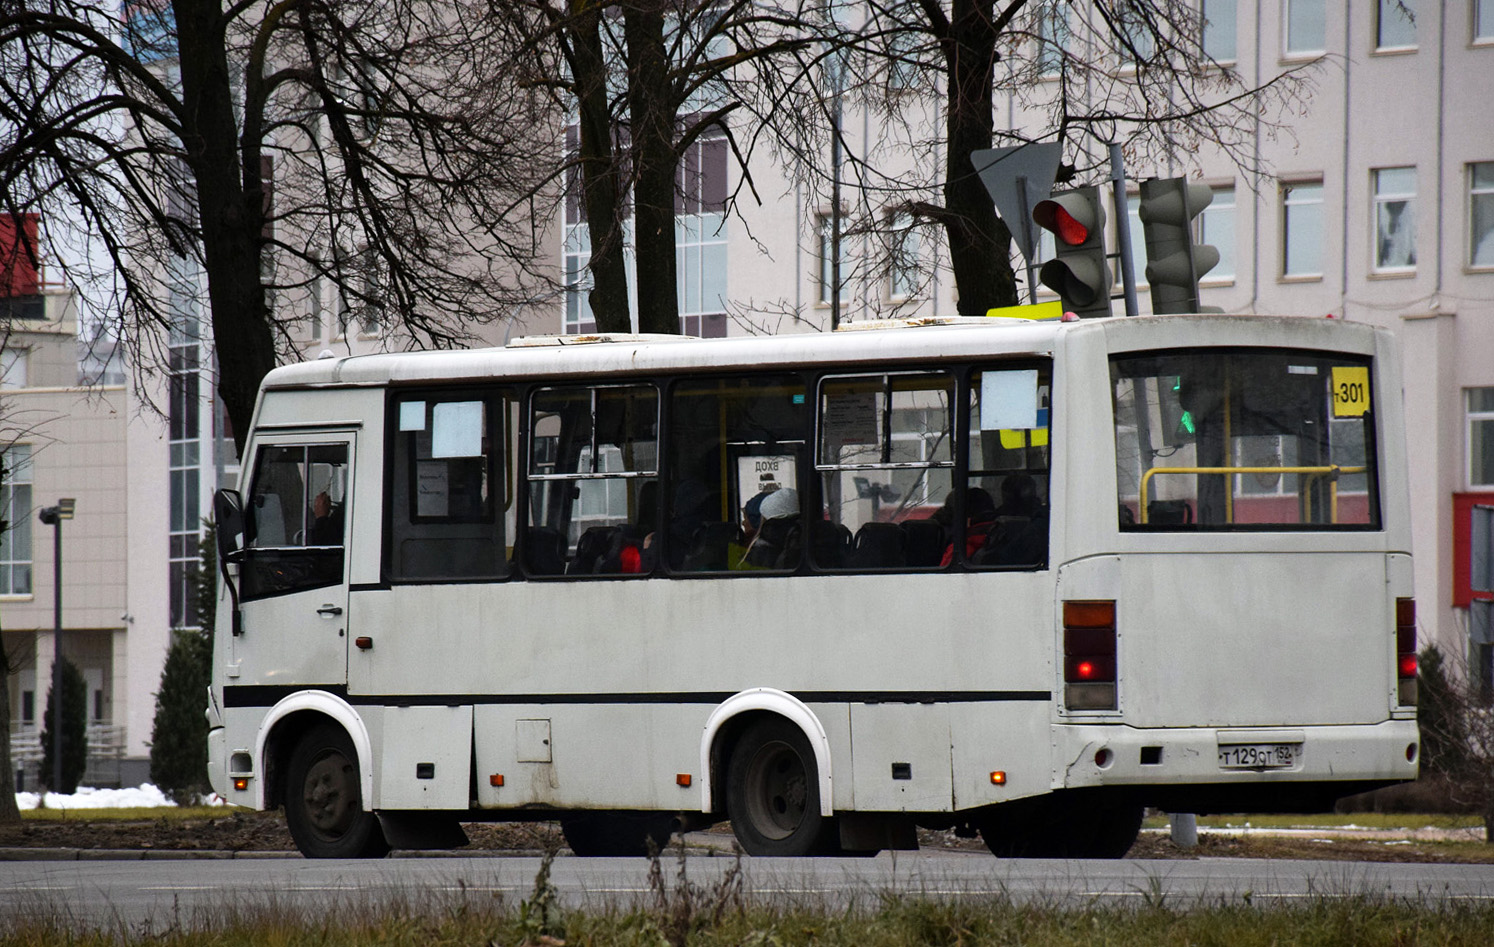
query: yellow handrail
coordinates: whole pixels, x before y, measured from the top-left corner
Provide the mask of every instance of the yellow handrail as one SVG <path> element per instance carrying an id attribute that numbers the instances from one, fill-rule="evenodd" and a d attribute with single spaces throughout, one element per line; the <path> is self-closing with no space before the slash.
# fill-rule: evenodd
<path id="1" fill-rule="evenodd" d="M 1225 466 L 1203 467 L 1155 467 L 1148 470 L 1142 475 L 1139 491 L 1139 523 L 1147 524 L 1147 499 L 1150 478 L 1158 474 L 1213 474 L 1228 475 L 1250 473 L 1293 473 L 1320 476 L 1330 476 L 1335 484 L 1340 475 L 1366 473 L 1367 466 L 1348 467 L 1335 465 L 1321 466 Z M 1309 483 L 1305 492 L 1305 498 L 1310 497 L 1311 487 Z M 1336 523 L 1336 503 L 1331 514 Z M 1227 489 L 1226 496 L 1232 497 L 1233 489 Z M 1233 522 L 1233 517 L 1229 515 L 1226 522 Z"/>

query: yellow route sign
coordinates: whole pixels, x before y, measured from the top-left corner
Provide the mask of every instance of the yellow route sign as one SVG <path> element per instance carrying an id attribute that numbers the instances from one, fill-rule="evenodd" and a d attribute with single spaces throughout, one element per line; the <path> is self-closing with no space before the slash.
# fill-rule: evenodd
<path id="1" fill-rule="evenodd" d="M 1364 366 L 1334 366 L 1331 371 L 1331 382 L 1333 401 L 1333 417 L 1338 418 L 1362 417 L 1370 408 L 1369 369 Z"/>

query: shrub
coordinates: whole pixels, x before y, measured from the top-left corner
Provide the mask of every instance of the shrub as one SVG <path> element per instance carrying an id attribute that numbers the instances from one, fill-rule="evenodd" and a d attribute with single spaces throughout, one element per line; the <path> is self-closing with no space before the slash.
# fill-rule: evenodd
<path id="1" fill-rule="evenodd" d="M 55 670 L 52 686 L 56 686 L 57 678 L 61 678 L 62 709 L 61 732 L 61 784 L 54 787 L 54 697 L 49 687 L 41 737 L 43 753 L 40 776 L 42 783 L 50 791 L 66 795 L 75 793 L 87 767 L 87 686 L 81 672 L 70 660 L 64 658 Z"/>
<path id="2" fill-rule="evenodd" d="M 207 776 L 207 723 L 204 713 L 211 666 L 211 640 L 205 632 L 190 629 L 176 631 L 163 670 L 160 689 L 157 694 L 150 749 L 150 779 L 166 796 L 179 804 L 194 804 L 211 791 Z"/>

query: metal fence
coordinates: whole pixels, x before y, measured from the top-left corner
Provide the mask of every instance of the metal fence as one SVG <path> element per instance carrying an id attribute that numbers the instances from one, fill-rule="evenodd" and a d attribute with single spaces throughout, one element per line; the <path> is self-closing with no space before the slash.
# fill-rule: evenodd
<path id="1" fill-rule="evenodd" d="M 88 756 L 86 770 L 79 785 L 97 788 L 119 788 L 121 784 L 121 762 L 125 754 L 125 728 L 122 726 L 95 724 L 87 727 Z M 39 791 L 42 784 L 40 773 L 43 756 L 40 731 L 34 727 L 23 730 L 14 730 L 10 736 L 11 757 L 16 774 L 16 791 Z"/>

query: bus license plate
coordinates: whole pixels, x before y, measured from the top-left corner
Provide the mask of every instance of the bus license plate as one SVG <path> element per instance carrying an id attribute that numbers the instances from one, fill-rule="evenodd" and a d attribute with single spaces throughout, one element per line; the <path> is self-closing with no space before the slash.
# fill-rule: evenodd
<path id="1" fill-rule="evenodd" d="M 1289 743 L 1287 744 L 1257 744 L 1221 745 L 1218 749 L 1218 760 L 1220 768 L 1266 769 L 1293 767 L 1301 754 L 1301 744 Z"/>

